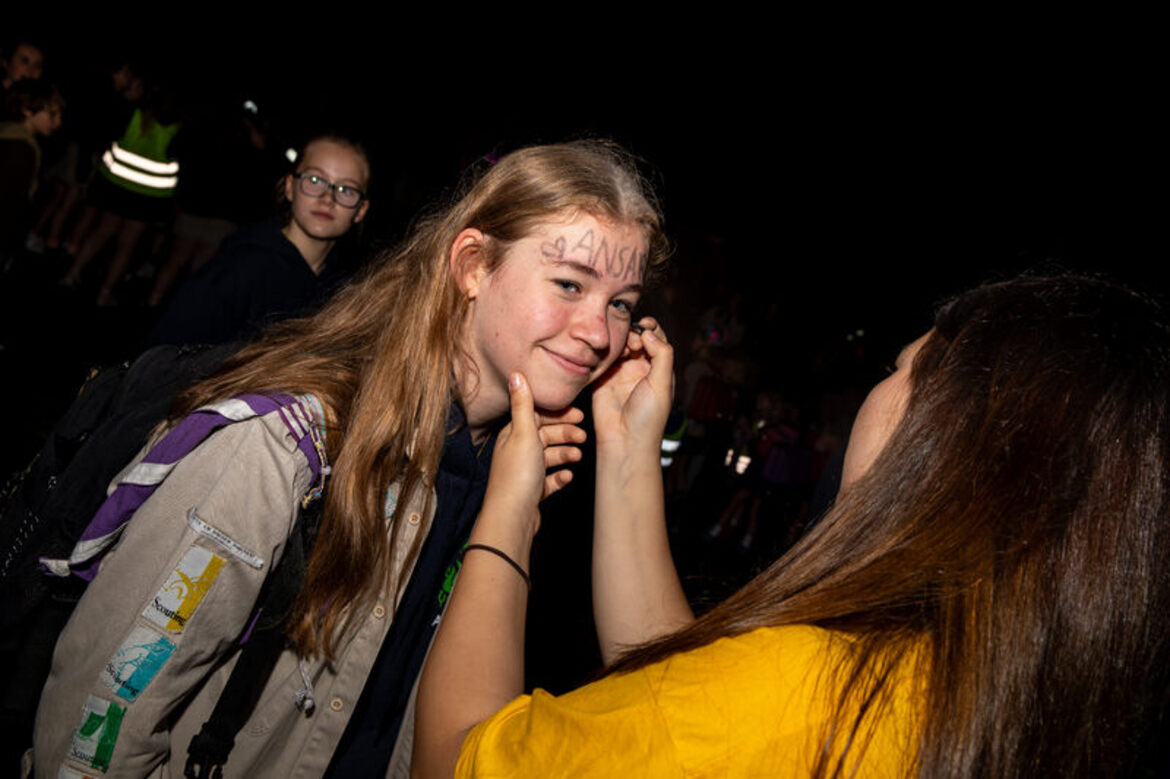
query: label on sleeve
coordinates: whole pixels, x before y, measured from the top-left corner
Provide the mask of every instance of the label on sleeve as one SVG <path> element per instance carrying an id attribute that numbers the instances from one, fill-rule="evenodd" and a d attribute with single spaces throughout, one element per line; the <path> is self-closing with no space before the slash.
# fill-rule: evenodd
<path id="1" fill-rule="evenodd" d="M 223 558 L 207 550 L 192 545 L 185 553 L 177 566 L 142 613 L 143 618 L 170 632 L 180 633 L 217 578 L 225 562 Z"/>
<path id="2" fill-rule="evenodd" d="M 101 673 L 100 678 L 115 694 L 127 701 L 134 701 L 149 684 L 174 651 L 176 645 L 165 637 L 157 634 L 145 627 L 136 626 L 127 636 Z"/>
<path id="3" fill-rule="evenodd" d="M 125 709 L 122 705 L 89 695 L 83 707 L 81 719 L 70 746 L 69 757 L 79 761 L 89 767 L 103 772 L 109 769 L 110 761 L 118 736 Z M 59 776 L 83 776 L 85 775 L 62 765 Z"/>
<path id="4" fill-rule="evenodd" d="M 201 519 L 196 513 L 196 509 L 192 508 L 188 514 L 188 524 L 191 529 L 223 547 L 227 552 L 251 567 L 258 570 L 264 567 L 264 560 L 253 552 L 222 531 Z"/>

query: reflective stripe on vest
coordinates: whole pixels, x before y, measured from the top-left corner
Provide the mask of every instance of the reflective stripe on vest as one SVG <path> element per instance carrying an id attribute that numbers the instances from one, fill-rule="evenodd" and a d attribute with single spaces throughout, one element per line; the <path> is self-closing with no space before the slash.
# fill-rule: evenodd
<path id="1" fill-rule="evenodd" d="M 178 183 L 179 163 L 169 158 L 168 149 L 170 142 L 179 129 L 179 124 L 163 125 L 148 120 L 139 108 L 134 113 L 121 139 L 114 142 L 101 156 L 102 172 L 112 183 L 129 190 L 153 197 L 171 197 Z"/>
<path id="2" fill-rule="evenodd" d="M 179 165 L 177 162 L 159 163 L 123 149 L 115 141 L 111 148 L 103 154 L 102 162 L 114 175 L 147 187 L 160 190 L 172 190 L 177 186 Z"/>

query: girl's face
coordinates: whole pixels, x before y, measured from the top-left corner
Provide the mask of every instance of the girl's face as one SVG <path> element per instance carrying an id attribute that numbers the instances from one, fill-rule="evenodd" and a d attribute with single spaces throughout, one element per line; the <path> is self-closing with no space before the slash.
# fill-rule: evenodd
<path id="1" fill-rule="evenodd" d="M 873 388 L 857 413 L 845 453 L 841 483 L 842 489 L 853 483 L 865 473 L 884 447 L 904 415 L 911 392 L 911 372 L 913 360 L 930 335 L 930 331 L 903 348 L 896 360 L 895 369 L 889 376 Z"/>
<path id="2" fill-rule="evenodd" d="M 335 240 L 345 234 L 352 226 L 364 219 L 369 203 L 364 199 L 356 208 L 345 208 L 334 200 L 334 190 L 328 189 L 320 196 L 306 195 L 295 177 L 288 175 L 285 182 L 285 196 L 291 204 L 291 227 L 316 240 Z M 321 138 L 309 144 L 298 167 L 298 173 L 315 174 L 329 183 L 349 186 L 364 191 L 368 182 L 368 167 L 364 159 L 351 147 Z"/>
<path id="3" fill-rule="evenodd" d="M 538 225 L 528 236 L 511 245 L 493 272 L 480 261 L 460 279 L 461 287 L 471 300 L 466 346 L 479 372 L 479 388 L 468 404 L 493 416 L 502 416 L 508 409 L 507 377 L 514 370 L 526 375 L 538 408 L 557 411 L 568 406 L 582 389 L 605 372 L 625 348 L 634 310 L 640 296 L 647 257 L 647 242 L 642 230 L 636 224 L 613 224 L 584 213 L 576 213 Z M 476 416 L 469 407 L 469 418 Z"/>

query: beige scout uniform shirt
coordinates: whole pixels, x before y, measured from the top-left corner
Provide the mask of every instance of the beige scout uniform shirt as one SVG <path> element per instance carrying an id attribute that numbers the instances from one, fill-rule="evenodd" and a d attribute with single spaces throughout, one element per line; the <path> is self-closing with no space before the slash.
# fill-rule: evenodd
<path id="1" fill-rule="evenodd" d="M 37 715 L 34 755 L 37 776 L 182 777 L 190 741 L 210 715 L 239 654 L 237 642 L 252 615 L 261 585 L 280 557 L 312 475 L 306 460 L 276 413 L 222 428 L 183 460 L 129 522 L 118 545 L 107 556 L 60 637 Z M 295 779 L 324 773 L 387 633 L 396 604 L 382 598 L 348 634 L 331 666 L 318 659 L 302 661 L 292 651 L 283 652 L 250 718 L 237 736 L 223 775 Z M 422 496 L 394 513 L 404 523 L 392 556 L 392 580 L 402 575 L 407 552 L 428 531 L 433 514 L 422 516 Z M 409 735 L 413 722 L 404 723 L 406 755 L 395 753 L 390 774 L 402 773 L 409 760 Z M 307 713 L 296 702 L 310 687 L 316 706 Z"/>

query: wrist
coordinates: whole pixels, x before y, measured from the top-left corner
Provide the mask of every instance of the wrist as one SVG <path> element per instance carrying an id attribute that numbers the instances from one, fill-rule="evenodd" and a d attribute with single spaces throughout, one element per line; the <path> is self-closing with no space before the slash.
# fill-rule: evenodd
<path id="1" fill-rule="evenodd" d="M 522 512 L 511 511 L 485 501 L 478 519 L 469 538 L 469 543 L 479 543 L 496 547 L 527 568 L 532 543 L 539 526 L 540 517 L 539 510 L 534 508 L 529 511 L 527 516 L 522 516 Z"/>
<path id="2" fill-rule="evenodd" d="M 660 458 L 662 436 L 650 437 L 629 436 L 610 440 L 597 440 L 596 449 L 598 460 L 649 460 L 657 464 Z"/>

